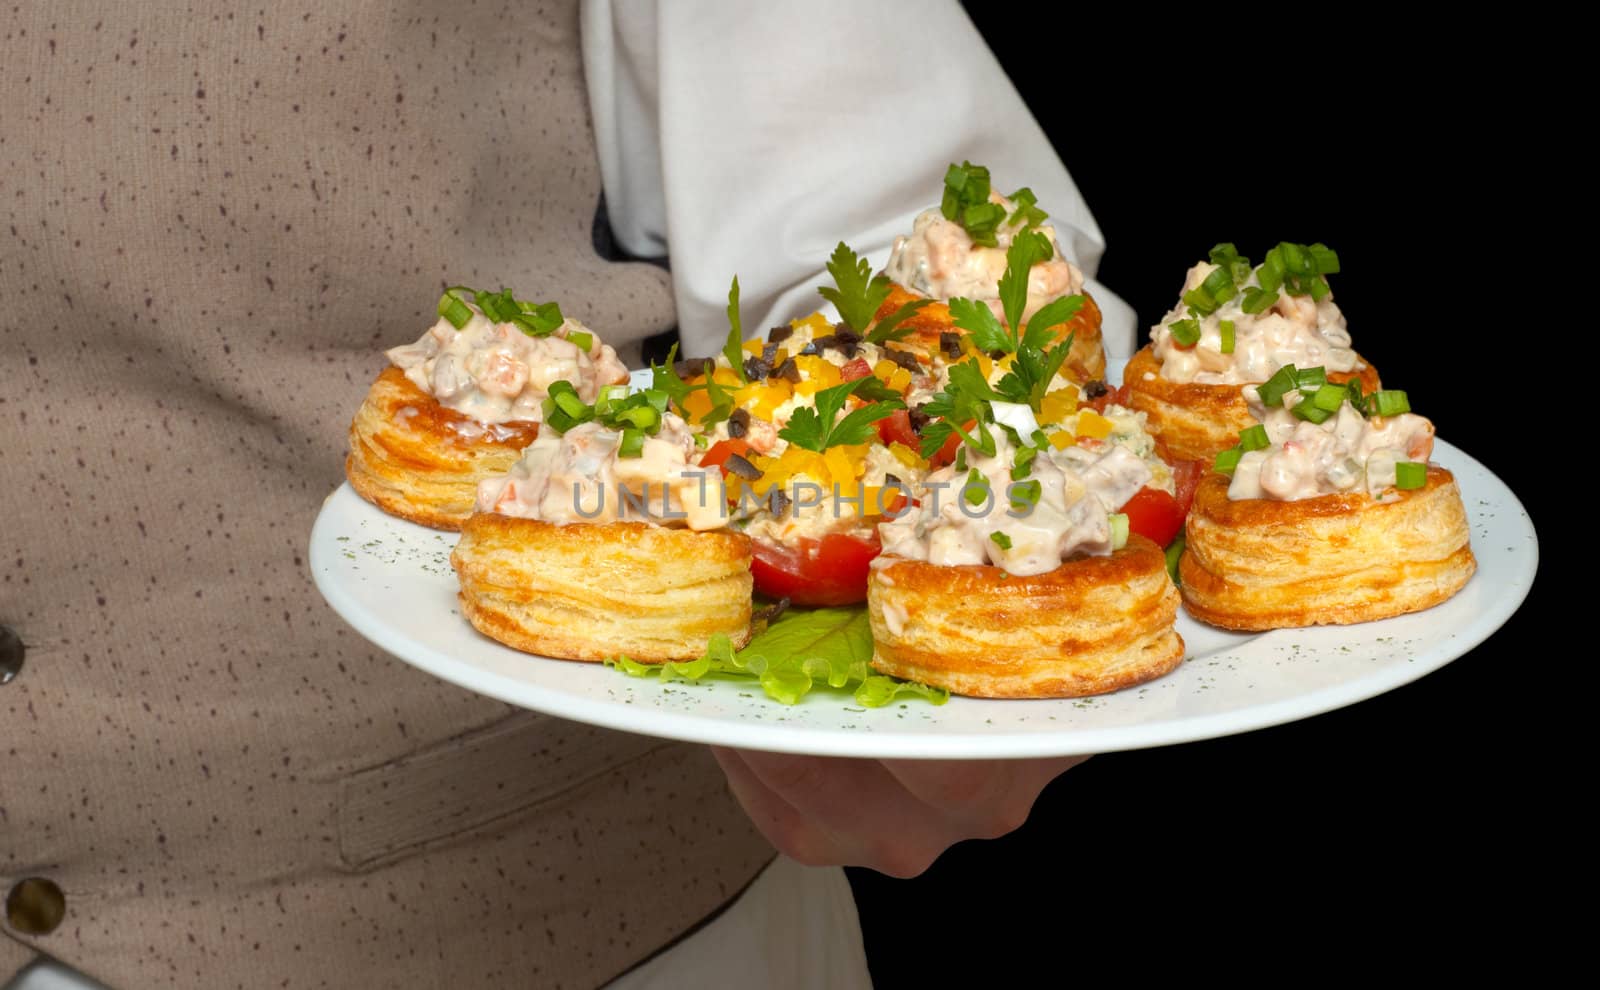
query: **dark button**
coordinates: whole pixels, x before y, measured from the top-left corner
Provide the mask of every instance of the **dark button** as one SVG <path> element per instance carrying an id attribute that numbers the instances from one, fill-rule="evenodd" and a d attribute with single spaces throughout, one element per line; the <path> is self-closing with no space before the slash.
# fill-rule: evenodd
<path id="1" fill-rule="evenodd" d="M 8 627 L 0 626 L 0 685 L 6 684 L 16 677 L 22 668 L 25 651 L 24 645 L 15 632 Z"/>
<path id="2" fill-rule="evenodd" d="M 11 929 L 26 935 L 47 935 L 59 926 L 65 914 L 65 899 L 61 890 L 51 879 L 31 877 L 20 881 L 13 886 L 6 899 L 6 916 Z"/>

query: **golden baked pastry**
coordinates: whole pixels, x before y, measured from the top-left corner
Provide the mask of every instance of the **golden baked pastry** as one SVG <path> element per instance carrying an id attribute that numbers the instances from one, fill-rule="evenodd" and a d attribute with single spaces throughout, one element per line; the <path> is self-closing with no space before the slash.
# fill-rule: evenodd
<path id="1" fill-rule="evenodd" d="M 506 472 L 538 434 L 539 424 L 526 420 L 487 425 L 447 408 L 412 382 L 400 368 L 390 365 L 377 377 L 350 425 L 346 475 L 355 491 L 387 513 L 438 529 L 457 530 L 473 512 L 479 480 Z"/>
<path id="2" fill-rule="evenodd" d="M 1453 596 L 1475 572 L 1467 518 L 1457 483 L 1448 470 L 1430 465 L 1422 488 L 1396 492 L 1393 501 L 1378 502 L 1363 491 L 1290 501 L 1228 498 L 1229 478 L 1213 472 L 1200 482 L 1187 523 L 1187 547 L 1179 563 L 1182 597 L 1190 614 L 1209 625 L 1248 631 L 1326 624 L 1348 624 L 1390 617 L 1431 607 Z"/>
<path id="3" fill-rule="evenodd" d="M 1209 461 L 1215 454 L 1234 445 L 1240 432 L 1256 423 L 1242 394 L 1243 384 L 1173 383 L 1160 377 L 1160 366 L 1150 345 L 1144 346 L 1129 361 L 1122 376 L 1130 408 L 1146 414 L 1147 428 L 1158 440 L 1166 454 L 1175 459 Z M 1357 372 L 1328 372 L 1327 381 L 1339 384 L 1358 378 L 1365 393 L 1375 392 L 1382 386 L 1376 369 L 1365 361 Z"/>
<path id="4" fill-rule="evenodd" d="M 724 530 L 700 532 L 635 522 L 558 525 L 537 520 L 480 512 L 467 519 L 451 558 L 461 586 L 459 598 L 464 616 L 483 634 L 522 651 L 565 659 L 595 661 L 623 655 L 640 662 L 695 659 L 704 654 L 711 635 L 725 632 L 737 649 L 750 638 L 752 588 L 750 538 Z"/>
<path id="5" fill-rule="evenodd" d="M 1076 381 L 1083 382 L 1104 378 L 1106 365 L 1101 333 L 1102 314 L 1091 296 L 1083 291 L 1084 305 L 1070 320 L 1056 328 L 1055 339 L 1058 343 L 1073 333 L 1073 343 L 1062 370 Z M 948 305 L 935 299 L 909 317 L 899 326 L 912 328 L 913 332 L 902 340 L 899 345 L 927 358 L 940 352 L 940 334 L 950 332 L 965 333 L 954 325 Z M 898 284 L 891 284 L 890 294 L 877 312 L 876 319 L 885 319 L 906 303 L 923 297 Z"/>
<path id="6" fill-rule="evenodd" d="M 1020 577 L 988 565 L 941 566 L 898 558 L 873 568 L 869 580 L 869 616 L 875 643 L 873 667 L 879 671 L 977 697 L 1022 698 L 1076 697 L 1110 692 L 1159 677 L 1178 667 L 1184 657 L 1184 643 L 1173 627 L 1180 597 L 1166 574 L 1164 551 L 1142 536 L 1132 535 L 1125 546 L 1110 555 L 1075 558 L 1044 574 Z"/>

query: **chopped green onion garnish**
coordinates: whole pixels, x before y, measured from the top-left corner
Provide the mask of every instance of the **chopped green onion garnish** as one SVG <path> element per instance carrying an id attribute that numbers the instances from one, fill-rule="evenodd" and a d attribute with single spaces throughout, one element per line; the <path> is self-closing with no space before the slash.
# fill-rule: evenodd
<path id="1" fill-rule="evenodd" d="M 645 433 L 641 429 L 625 428 L 622 432 L 622 437 L 618 449 L 618 457 L 636 457 L 640 456 L 645 439 Z"/>
<path id="2" fill-rule="evenodd" d="M 1126 545 L 1129 535 L 1129 516 L 1122 513 L 1115 513 L 1108 517 L 1111 533 L 1111 543 L 1113 549 L 1120 549 Z"/>
<path id="3" fill-rule="evenodd" d="M 1296 370 L 1296 383 L 1301 389 L 1319 387 L 1327 383 L 1325 367 L 1320 366 Z"/>
<path id="4" fill-rule="evenodd" d="M 1259 286 L 1263 293 L 1270 293 L 1275 296 L 1278 289 L 1283 285 L 1285 269 L 1281 253 L 1275 248 L 1267 253 L 1262 264 L 1256 273 Z"/>
<path id="5" fill-rule="evenodd" d="M 1420 462 L 1397 462 L 1395 466 L 1396 476 L 1396 488 L 1403 490 L 1419 489 L 1425 486 L 1427 478 L 1427 464 Z"/>
<path id="6" fill-rule="evenodd" d="M 1020 222 L 1027 228 L 1032 228 L 1043 222 L 1049 216 L 1046 212 L 1036 206 L 1037 200 L 1035 194 L 1027 187 L 1022 187 L 1006 198 L 1016 204 L 1017 208 L 1007 219 L 1008 225 L 1017 226 Z"/>
<path id="7" fill-rule="evenodd" d="M 961 222 L 974 243 L 983 246 L 994 247 L 998 244 L 995 231 L 1006 216 L 1004 208 L 997 203 L 985 202 L 963 208 Z"/>
<path id="8" fill-rule="evenodd" d="M 1011 485 L 1009 491 L 1011 506 L 1019 512 L 1031 510 L 1038 502 L 1042 494 L 1042 484 L 1036 479 Z"/>
<path id="9" fill-rule="evenodd" d="M 1309 275 L 1314 273 L 1309 255 L 1303 251 L 1299 245 L 1287 242 L 1280 242 L 1276 249 L 1280 254 L 1283 262 L 1283 266 L 1287 272 L 1299 275 Z"/>
<path id="10" fill-rule="evenodd" d="M 1205 278 L 1201 286 L 1217 304 L 1223 303 L 1234 296 L 1236 292 L 1235 284 L 1230 271 L 1227 267 L 1220 267 Z"/>
<path id="11" fill-rule="evenodd" d="M 647 389 L 642 393 L 645 397 L 647 403 L 659 413 L 666 413 L 670 397 L 666 391 L 654 389 Z M 617 386 L 625 388 L 627 386 Z"/>
<path id="12" fill-rule="evenodd" d="M 1329 410 L 1319 407 L 1314 401 L 1302 400 L 1294 405 L 1291 411 L 1297 418 L 1315 424 L 1320 424 L 1329 418 L 1333 414 Z"/>
<path id="13" fill-rule="evenodd" d="M 1044 451 L 1049 443 L 1048 437 L 1042 429 L 1034 430 L 1031 439 L 1034 447 Z"/>
<path id="14" fill-rule="evenodd" d="M 1264 425 L 1256 424 L 1244 430 L 1239 433 L 1239 447 L 1243 452 L 1264 449 L 1270 446 L 1270 441 Z"/>
<path id="15" fill-rule="evenodd" d="M 1008 535 L 1003 532 L 997 531 L 990 534 L 990 540 L 1003 550 L 1011 550 L 1013 545 Z"/>
<path id="16" fill-rule="evenodd" d="M 1276 289 L 1266 290 L 1254 287 L 1247 287 L 1244 291 L 1240 307 L 1244 313 L 1255 315 L 1264 312 L 1277 302 L 1278 296 Z"/>
<path id="17" fill-rule="evenodd" d="M 1314 301 L 1320 301 L 1328 295 L 1331 291 L 1324 277 L 1319 274 L 1308 281 L 1310 294 Z"/>
<path id="18" fill-rule="evenodd" d="M 1373 414 L 1380 416 L 1393 416 L 1411 411 L 1406 391 L 1400 390 L 1381 390 L 1369 396 L 1369 407 Z"/>
<path id="19" fill-rule="evenodd" d="M 438 315 L 446 319 L 455 329 L 460 330 L 469 322 L 472 316 L 472 309 L 448 291 L 440 299 L 438 306 Z"/>
<path id="20" fill-rule="evenodd" d="M 610 412 L 614 404 L 627 400 L 629 390 L 627 385 L 618 384 L 600 386 L 594 407 L 597 416 L 605 416 Z"/>
<path id="21" fill-rule="evenodd" d="M 568 334 L 566 339 L 573 344 L 581 351 L 586 353 L 591 350 L 593 343 L 593 334 L 583 331 L 573 331 Z"/>
<path id="22" fill-rule="evenodd" d="M 1181 585 L 1178 568 L 1179 562 L 1186 545 L 1186 532 L 1180 529 L 1173 541 L 1166 549 L 1165 554 L 1168 573 L 1173 583 Z"/>
<path id="23" fill-rule="evenodd" d="M 1309 401 L 1319 408 L 1331 413 L 1337 412 L 1339 407 L 1350 398 L 1348 389 L 1342 385 L 1324 384 L 1318 388 Z"/>
<path id="24" fill-rule="evenodd" d="M 1201 334 L 1199 323 L 1193 319 L 1182 319 L 1170 324 L 1169 330 L 1175 343 L 1182 348 L 1192 347 L 1199 341 Z"/>
<path id="25" fill-rule="evenodd" d="M 552 393 L 551 398 L 558 408 L 570 416 L 577 417 L 592 413 L 592 409 L 573 393 L 564 392 L 559 394 Z"/>
<path id="26" fill-rule="evenodd" d="M 649 432 L 658 428 L 660 424 L 661 414 L 650 405 L 644 404 L 620 411 L 616 417 L 618 423 L 629 423 L 635 428 Z"/>
<path id="27" fill-rule="evenodd" d="M 1294 365 L 1290 364 L 1282 367 L 1265 382 L 1258 386 L 1257 390 L 1263 404 L 1270 407 L 1283 405 L 1283 396 L 1288 392 L 1298 387 L 1297 371 Z"/>
<path id="28" fill-rule="evenodd" d="M 1191 313 L 1197 316 L 1206 316 L 1217 310 L 1218 304 L 1202 285 L 1184 293 L 1181 300 L 1189 306 Z"/>
<path id="29" fill-rule="evenodd" d="M 1213 469 L 1219 473 L 1231 475 L 1239 463 L 1244 452 L 1240 447 L 1234 447 L 1219 452 L 1214 459 Z"/>
<path id="30" fill-rule="evenodd" d="M 1038 453 L 1038 449 L 1034 447 L 1020 447 L 1016 453 L 1011 471 L 1011 478 L 1015 481 L 1020 481 L 1027 477 L 1031 470 L 1031 465 Z"/>
<path id="31" fill-rule="evenodd" d="M 984 503 L 988 497 L 988 484 L 986 478 L 974 467 L 969 473 L 962 489 L 962 495 L 967 504 L 975 506 Z"/>
<path id="32" fill-rule="evenodd" d="M 1219 320 L 1219 328 L 1221 341 L 1220 346 L 1220 352 L 1224 354 L 1232 354 L 1235 347 L 1235 322 L 1230 320 Z"/>
<path id="33" fill-rule="evenodd" d="M 1318 242 L 1311 245 L 1307 249 L 1313 260 L 1316 270 L 1320 274 L 1334 274 L 1340 272 L 1340 263 L 1337 253 L 1322 243 Z"/>
<path id="34" fill-rule="evenodd" d="M 967 463 L 965 454 L 966 446 L 964 444 L 958 447 L 954 463 L 955 469 L 958 473 L 967 470 Z"/>

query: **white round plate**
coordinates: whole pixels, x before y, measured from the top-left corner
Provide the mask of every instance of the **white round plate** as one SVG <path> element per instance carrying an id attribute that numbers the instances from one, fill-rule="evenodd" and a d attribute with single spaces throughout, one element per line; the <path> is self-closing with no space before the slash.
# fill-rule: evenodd
<path id="1" fill-rule="evenodd" d="M 998 701 L 953 697 L 942 707 L 911 699 L 873 710 L 856 706 L 850 694 L 819 687 L 792 708 L 772 701 L 753 682 L 635 679 L 605 666 L 528 656 L 480 635 L 459 615 L 449 554 L 456 538 L 388 516 L 343 485 L 328 498 L 312 530 L 308 557 L 316 584 L 331 606 L 363 636 L 404 661 L 464 688 L 550 715 L 646 735 L 766 751 L 874 758 L 1015 758 L 1116 751 L 1205 739 L 1271 726 L 1346 706 L 1411 682 L 1474 648 L 1514 614 L 1531 587 L 1538 561 L 1537 539 L 1529 517 L 1508 487 L 1468 454 L 1440 441 L 1433 459 L 1456 474 L 1469 515 L 1478 571 L 1458 595 L 1431 610 L 1377 622 L 1243 635 L 1212 629 L 1180 613 L 1177 626 L 1187 645 L 1186 663 L 1165 678 L 1111 695 L 1070 700 Z"/>

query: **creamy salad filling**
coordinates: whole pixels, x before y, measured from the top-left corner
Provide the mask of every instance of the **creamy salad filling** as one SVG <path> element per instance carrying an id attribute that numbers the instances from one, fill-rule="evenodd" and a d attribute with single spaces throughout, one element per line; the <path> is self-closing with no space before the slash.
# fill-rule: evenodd
<path id="1" fill-rule="evenodd" d="M 1016 224 L 1001 223 L 996 231 L 996 247 L 977 245 L 960 223 L 945 218 L 937 207 L 922 212 L 914 221 L 912 234 L 896 237 L 885 272 L 891 279 L 907 289 L 940 300 L 962 297 L 985 302 L 999 319 L 1005 319 L 998 293 L 998 283 L 1005 270 L 1007 249 L 1025 225 L 1020 217 Z M 1030 271 L 1027 302 L 1023 314 L 1024 320 L 1055 298 L 1082 292 L 1083 274 L 1064 257 L 1052 226 L 1042 225 L 1032 228 L 1048 239 L 1054 251 L 1051 259 L 1034 265 Z M 994 192 L 988 200 L 1003 207 L 1009 217 L 1018 205 Z"/>
<path id="2" fill-rule="evenodd" d="M 927 491 L 919 508 L 879 527 L 884 557 L 919 560 L 942 566 L 992 564 L 1018 576 L 1047 573 L 1075 555 L 1107 555 L 1117 548 L 1111 515 L 1151 480 L 1150 470 L 1140 458 L 1124 446 L 1106 445 L 1097 452 L 1078 447 L 1051 449 L 1034 458 L 1029 481 L 1039 482 L 1038 500 L 1031 506 L 1012 502 L 1018 484 L 1011 475 L 1017 449 L 1003 430 L 994 430 L 995 454 L 987 457 L 968 447 L 966 471 L 952 465 L 933 471 L 926 479 Z"/>
<path id="3" fill-rule="evenodd" d="M 542 419 L 541 405 L 554 381 L 571 381 L 585 402 L 593 402 L 601 385 L 626 383 L 629 374 L 612 349 L 576 320 L 567 319 L 547 337 L 530 337 L 511 323 L 495 323 L 473 306 L 471 318 L 458 330 L 442 316 L 418 342 L 389 349 L 387 356 L 411 381 L 443 405 L 479 422 L 489 424 Z M 587 348 L 568 338 L 575 334 L 589 336 Z"/>
<path id="4" fill-rule="evenodd" d="M 1310 400 L 1294 389 L 1284 395 L 1282 407 L 1265 407 L 1254 385 L 1243 390 L 1252 412 L 1265 428 L 1270 447 L 1242 453 L 1227 492 L 1231 500 L 1264 499 L 1291 501 L 1362 490 L 1378 501 L 1396 499 L 1397 462 L 1426 462 L 1432 451 L 1435 428 L 1427 418 L 1408 412 L 1397 415 L 1364 417 L 1347 400 L 1334 415 L 1317 425 L 1297 417 L 1291 411 L 1300 402 Z"/>
<path id="5" fill-rule="evenodd" d="M 699 448 L 687 424 L 675 414 L 666 413 L 657 434 L 645 438 L 638 457 L 619 457 L 623 434 L 594 422 L 581 423 L 563 434 L 545 428 L 506 475 L 478 483 L 477 510 L 558 524 L 635 521 L 705 530 L 723 527 L 729 522 L 717 483 L 717 472 L 698 468 Z"/>
<path id="6" fill-rule="evenodd" d="M 1264 382 L 1286 364 L 1302 367 L 1322 366 L 1333 372 L 1352 372 L 1364 367 L 1352 347 L 1345 319 L 1329 293 L 1317 302 L 1308 295 L 1294 295 L 1280 291 L 1276 302 L 1259 314 L 1244 312 L 1245 288 L 1259 288 L 1259 265 L 1231 298 L 1209 315 L 1195 316 L 1182 300 L 1151 331 L 1153 353 L 1161 364 L 1160 377 L 1176 383 L 1237 384 Z M 1202 261 L 1189 270 L 1184 287 L 1185 294 L 1201 285 L 1220 266 Z M 1184 347 L 1173 335 L 1173 324 L 1193 318 L 1199 323 L 1199 341 Z M 1224 321 L 1233 325 L 1232 353 L 1225 353 Z"/>

